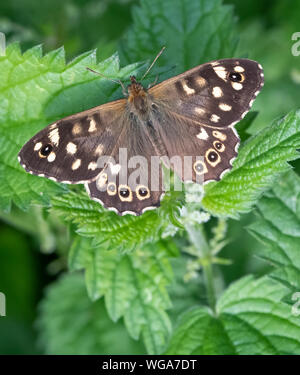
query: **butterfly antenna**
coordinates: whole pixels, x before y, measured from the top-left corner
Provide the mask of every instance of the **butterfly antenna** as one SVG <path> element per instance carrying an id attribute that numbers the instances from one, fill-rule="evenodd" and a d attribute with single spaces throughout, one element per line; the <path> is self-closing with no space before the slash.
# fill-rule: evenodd
<path id="1" fill-rule="evenodd" d="M 147 75 L 152 68 L 155 63 L 157 60 L 161 55 L 164 51 L 166 47 L 164 46 L 157 55 L 149 67 L 146 71 L 144 75 L 142 76 L 141 80 L 143 80 Z"/>
<path id="2" fill-rule="evenodd" d="M 88 67 L 85 68 L 95 74 L 102 76 L 104 78 L 113 82 L 121 85 L 123 92 L 126 92 L 126 89 L 122 81 L 120 80 L 115 80 L 106 76 L 103 74 L 92 69 Z"/>

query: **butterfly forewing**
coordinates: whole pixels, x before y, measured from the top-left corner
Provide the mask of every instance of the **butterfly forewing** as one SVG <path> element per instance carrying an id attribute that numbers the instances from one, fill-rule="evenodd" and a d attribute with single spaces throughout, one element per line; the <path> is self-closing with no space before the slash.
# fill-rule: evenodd
<path id="1" fill-rule="evenodd" d="M 250 108 L 255 98 L 258 94 L 264 81 L 263 77 L 263 73 L 261 65 L 254 61 L 246 59 L 224 59 L 201 65 L 175 77 L 169 79 L 155 86 L 149 90 L 149 94 L 162 103 L 167 110 L 174 112 L 183 118 L 189 118 L 200 124 L 215 127 L 226 127 L 234 124 L 243 118 Z"/>
<path id="2" fill-rule="evenodd" d="M 43 176 L 58 181 L 68 183 L 82 183 L 94 179 L 101 171 L 96 164 L 100 155 L 110 155 L 115 147 L 117 138 L 124 129 L 123 123 L 124 119 L 124 109 L 126 104 L 126 100 L 122 99 L 70 116 L 51 124 L 37 134 L 23 146 L 19 154 L 19 159 L 21 164 L 27 172 Z"/>

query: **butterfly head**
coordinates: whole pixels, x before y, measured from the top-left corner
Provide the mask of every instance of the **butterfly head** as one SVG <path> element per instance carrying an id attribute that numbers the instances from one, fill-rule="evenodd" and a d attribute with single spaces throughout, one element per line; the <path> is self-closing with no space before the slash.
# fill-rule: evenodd
<path id="1" fill-rule="evenodd" d="M 129 96 L 128 97 L 128 101 L 130 102 L 134 101 L 134 99 L 138 97 L 142 97 L 146 95 L 146 93 L 144 87 L 138 82 L 137 81 L 135 76 L 130 76 L 131 85 L 128 85 L 128 92 Z"/>

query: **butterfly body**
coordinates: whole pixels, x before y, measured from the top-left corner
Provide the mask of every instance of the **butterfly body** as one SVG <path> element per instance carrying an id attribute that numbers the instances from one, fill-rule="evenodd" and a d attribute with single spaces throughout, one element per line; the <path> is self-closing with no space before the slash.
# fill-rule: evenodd
<path id="1" fill-rule="evenodd" d="M 119 214 L 123 215 L 127 213 L 138 215 L 159 205 L 164 191 L 162 176 L 161 162 L 172 168 L 182 181 L 205 182 L 219 180 L 232 166 L 240 141 L 234 126 L 249 110 L 263 83 L 263 72 L 261 66 L 255 61 L 244 59 L 224 59 L 204 64 L 147 89 L 131 75 L 127 97 L 62 119 L 44 129 L 27 142 L 19 153 L 20 164 L 30 173 L 67 183 L 84 183 L 91 198 Z M 184 164 L 189 159 L 189 165 Z"/>

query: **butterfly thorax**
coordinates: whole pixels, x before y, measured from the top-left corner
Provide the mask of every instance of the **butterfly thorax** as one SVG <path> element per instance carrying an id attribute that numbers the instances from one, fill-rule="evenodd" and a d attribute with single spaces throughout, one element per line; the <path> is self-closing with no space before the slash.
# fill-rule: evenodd
<path id="1" fill-rule="evenodd" d="M 128 87 L 128 101 L 129 105 L 133 111 L 134 113 L 135 111 L 137 115 L 142 115 L 146 113 L 147 113 L 149 107 L 148 102 L 148 94 L 142 85 L 138 82 L 137 82 L 135 76 L 130 76 L 131 83 Z"/>

